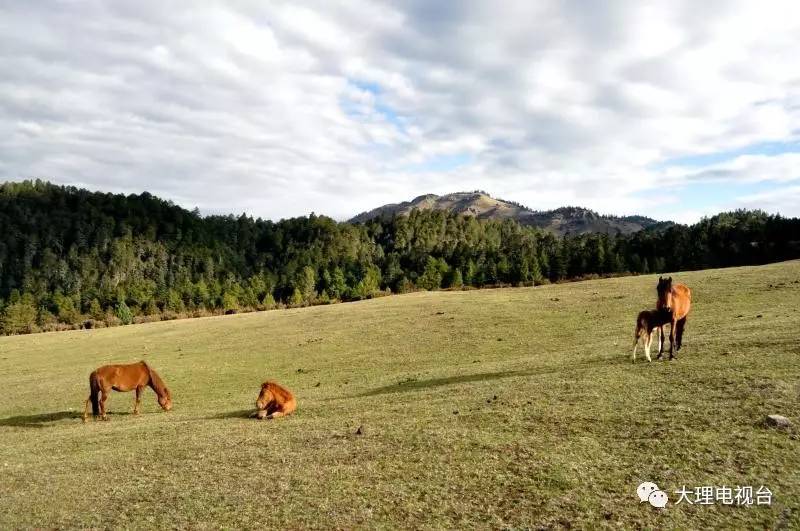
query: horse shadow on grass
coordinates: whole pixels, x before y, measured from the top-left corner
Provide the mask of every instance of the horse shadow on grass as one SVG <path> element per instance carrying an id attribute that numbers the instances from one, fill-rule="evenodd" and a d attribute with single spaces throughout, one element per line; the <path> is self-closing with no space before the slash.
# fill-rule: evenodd
<path id="1" fill-rule="evenodd" d="M 0 419 L 0 427 L 44 428 L 50 427 L 54 426 L 57 422 L 68 419 L 81 420 L 83 416 L 82 412 L 72 411 L 61 411 L 55 412 L 30 415 L 22 415 Z M 131 412 L 107 412 L 109 417 L 132 415 Z"/>
<path id="2" fill-rule="evenodd" d="M 537 370 L 516 370 L 496 372 L 477 373 L 471 374 L 421 380 L 405 381 L 377 388 L 360 394 L 359 397 L 366 397 L 387 394 L 413 392 L 438 387 L 480 381 L 486 381 L 519 376 L 525 376 L 557 372 L 557 369 L 541 369 Z"/>
<path id="3" fill-rule="evenodd" d="M 207 420 L 224 420 L 229 419 L 242 418 L 246 419 L 251 417 L 255 411 L 253 407 L 248 409 L 243 409 L 224 412 L 211 416 L 204 418 Z"/>
<path id="4" fill-rule="evenodd" d="M 438 387 L 472 382 L 485 381 L 524 376 L 538 376 L 564 372 L 572 368 L 576 370 L 586 370 L 596 366 L 609 366 L 630 364 L 629 358 L 613 357 L 615 358 L 592 359 L 569 366 L 541 367 L 519 370 L 478 373 L 420 380 L 404 381 L 381 387 L 356 395 L 356 397 L 366 397 L 387 394 L 413 392 Z"/>
<path id="5" fill-rule="evenodd" d="M 31 415 L 22 415 L 0 419 L 0 427 L 45 428 L 59 421 L 67 419 L 80 419 L 82 415 L 74 411 L 60 411 L 55 412 Z"/>

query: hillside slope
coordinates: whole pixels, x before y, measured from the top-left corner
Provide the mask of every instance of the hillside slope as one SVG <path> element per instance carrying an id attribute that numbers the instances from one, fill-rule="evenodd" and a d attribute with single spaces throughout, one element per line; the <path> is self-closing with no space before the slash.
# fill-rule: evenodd
<path id="1" fill-rule="evenodd" d="M 654 304 L 656 275 L 527 288 L 453 292 L 425 292 L 347 304 L 104 329 L 0 338 L 0 404 L 1 528 L 59 527 L 484 528 L 798 528 L 800 485 L 797 433 L 763 429 L 758 422 L 768 413 L 782 413 L 798 425 L 800 370 L 800 262 L 673 275 L 693 288 L 695 303 L 677 362 L 630 363 L 630 349 L 635 313 Z M 161 413 L 150 390 L 143 396 L 143 415 L 132 417 L 133 394 L 112 393 L 109 422 L 80 423 L 89 372 L 101 364 L 145 359 L 158 370 L 174 393 L 175 410 Z M 675 505 L 675 491 L 685 485 L 766 486 L 774 493 L 771 506 Z M 269 377 L 285 384 L 299 396 L 298 414 L 277 422 L 248 420 L 260 383 Z M 662 512 L 638 501 L 634 491 L 646 479 L 669 493 L 670 503 Z"/>
<path id="2" fill-rule="evenodd" d="M 377 217 L 388 218 L 397 215 L 408 215 L 413 209 L 426 210 L 443 210 L 484 219 L 513 219 L 525 225 L 539 227 L 560 236 L 567 234 L 603 233 L 612 234 L 630 234 L 648 228 L 670 226 L 670 222 L 661 222 L 642 216 L 603 216 L 591 210 L 577 207 L 564 207 L 547 211 L 535 211 L 518 204 L 494 198 L 482 192 L 460 192 L 439 196 L 432 194 L 423 195 L 406 202 L 385 205 L 353 217 L 350 222 L 361 223 Z"/>

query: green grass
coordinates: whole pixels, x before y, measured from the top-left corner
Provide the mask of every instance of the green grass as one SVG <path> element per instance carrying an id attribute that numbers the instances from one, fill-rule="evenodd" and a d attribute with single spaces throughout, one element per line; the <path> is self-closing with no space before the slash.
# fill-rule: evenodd
<path id="1" fill-rule="evenodd" d="M 678 361 L 630 362 L 635 313 L 654 305 L 656 277 L 647 276 L 530 288 L 412 294 L 350 304 L 0 339 L 0 528 L 56 527 L 487 528 L 521 527 L 762 528 L 800 526 L 800 444 L 800 262 L 673 275 L 693 288 L 694 305 Z M 175 410 L 165 414 L 147 389 L 141 417 L 131 416 L 133 394 L 112 393 L 109 403 L 111 421 L 82 424 L 79 418 L 88 390 L 88 374 L 99 365 L 143 359 L 157 368 L 173 391 Z M 673 504 L 680 486 L 764 484 L 775 493 L 772 506 L 734 507 Z M 266 377 L 284 383 L 298 395 L 299 412 L 288 419 L 260 422 L 246 418 Z M 637 502 L 635 488 L 643 480 L 652 480 L 669 493 L 671 504 L 663 511 Z M 789 432 L 762 428 L 758 422 L 769 413 L 786 414 L 796 425 Z"/>

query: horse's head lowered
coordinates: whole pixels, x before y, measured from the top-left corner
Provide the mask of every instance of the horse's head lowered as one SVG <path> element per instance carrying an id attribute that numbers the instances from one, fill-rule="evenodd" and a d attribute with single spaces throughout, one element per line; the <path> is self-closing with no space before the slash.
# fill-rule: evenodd
<path id="1" fill-rule="evenodd" d="M 673 304 L 672 282 L 672 278 L 670 277 L 666 279 L 659 277 L 657 288 L 658 297 L 657 304 L 657 309 L 669 312 L 672 310 Z"/>
<path id="2" fill-rule="evenodd" d="M 269 382 L 264 382 L 261 387 L 260 393 L 256 402 L 257 409 L 262 410 L 266 409 L 270 402 L 273 402 L 274 396 L 271 390 L 271 386 Z"/>
<path id="3" fill-rule="evenodd" d="M 150 377 L 150 385 L 157 395 L 157 399 L 159 404 L 163 410 L 168 411 L 172 409 L 173 403 L 172 405 L 171 393 L 162 379 L 159 374 L 146 363 L 142 360 L 141 364 L 148 370 Z"/>
<path id="4" fill-rule="evenodd" d="M 164 387 L 162 391 L 158 396 L 158 402 L 162 409 L 166 411 L 170 411 L 173 407 L 170 390 L 168 388 Z"/>

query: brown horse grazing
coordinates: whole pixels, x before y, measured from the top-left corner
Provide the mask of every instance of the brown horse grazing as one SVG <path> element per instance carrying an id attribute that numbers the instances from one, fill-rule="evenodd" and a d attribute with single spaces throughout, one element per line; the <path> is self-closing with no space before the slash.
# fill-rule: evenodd
<path id="1" fill-rule="evenodd" d="M 262 385 L 256 404 L 257 410 L 255 416 L 259 419 L 267 418 L 272 419 L 291 414 L 296 410 L 297 405 L 295 397 L 289 390 L 274 382 L 270 381 L 265 381 Z"/>
<path id="2" fill-rule="evenodd" d="M 89 378 L 90 388 L 90 395 L 86 401 L 83 421 L 87 422 L 89 405 L 91 403 L 93 417 L 101 416 L 102 420 L 107 420 L 105 404 L 110 390 L 125 392 L 135 390 L 134 414 L 138 416 L 141 399 L 141 393 L 145 386 L 151 387 L 156 393 L 159 405 L 166 411 L 172 410 L 172 401 L 170 392 L 161 378 L 145 361 L 131 364 L 102 366 L 91 373 Z"/>
<path id="3" fill-rule="evenodd" d="M 644 348 L 647 361 L 651 362 L 650 349 L 655 329 L 662 329 L 663 326 L 671 322 L 672 314 L 663 310 L 646 310 L 639 313 L 637 317 L 633 347 L 632 361 L 635 362 L 636 352 L 640 339 L 644 338 Z M 659 351 L 661 348 L 662 337 L 659 334 Z"/>
<path id="4" fill-rule="evenodd" d="M 671 277 L 664 279 L 660 276 L 657 288 L 658 299 L 657 302 L 657 309 L 671 313 L 670 328 L 670 360 L 674 358 L 673 350 L 679 351 L 682 345 L 682 338 L 685 327 L 688 314 L 691 308 L 691 290 L 683 284 L 677 284 L 673 285 Z M 661 344 L 657 358 L 658 359 L 662 358 L 663 351 L 664 335 L 662 326 L 661 333 Z"/>

